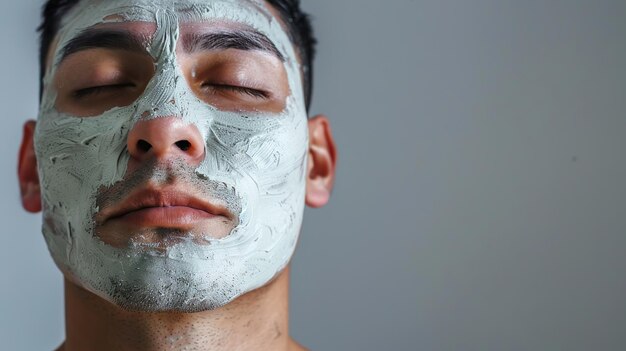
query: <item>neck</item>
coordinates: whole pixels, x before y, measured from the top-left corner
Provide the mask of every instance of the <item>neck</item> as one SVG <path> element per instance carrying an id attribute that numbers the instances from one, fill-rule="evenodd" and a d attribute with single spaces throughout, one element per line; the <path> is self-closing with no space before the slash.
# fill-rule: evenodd
<path id="1" fill-rule="evenodd" d="M 163 312 L 154 313 L 130 311 L 124 310 L 67 280 L 65 282 L 66 324 L 66 343 L 59 349 L 65 351 L 84 350 L 106 350 L 133 351 L 150 350 L 154 351 L 179 349 L 202 350 L 290 350 L 297 347 L 290 338 L 288 332 L 288 283 L 289 270 L 285 269 L 274 281 L 263 287 L 242 296 L 224 307 L 214 310 L 195 313 Z"/>

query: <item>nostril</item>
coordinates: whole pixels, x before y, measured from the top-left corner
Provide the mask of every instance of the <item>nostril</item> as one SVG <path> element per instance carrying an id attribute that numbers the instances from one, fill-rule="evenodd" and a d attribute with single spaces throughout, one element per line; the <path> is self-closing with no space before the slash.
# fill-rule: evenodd
<path id="1" fill-rule="evenodd" d="M 189 141 L 185 140 L 182 140 L 175 143 L 175 144 L 179 149 L 183 151 L 187 151 L 191 148 L 191 144 Z"/>
<path id="2" fill-rule="evenodd" d="M 152 147 L 152 145 L 146 141 L 142 139 L 140 139 L 137 143 L 137 147 L 139 151 L 145 152 L 149 151 Z"/>

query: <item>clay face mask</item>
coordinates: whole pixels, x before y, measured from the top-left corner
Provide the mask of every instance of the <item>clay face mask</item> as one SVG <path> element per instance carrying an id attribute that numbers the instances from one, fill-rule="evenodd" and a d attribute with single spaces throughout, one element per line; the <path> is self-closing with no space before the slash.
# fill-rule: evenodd
<path id="1" fill-rule="evenodd" d="M 65 16 L 44 82 L 44 92 L 35 139 L 44 208 L 43 232 L 53 258 L 66 277 L 88 290 L 124 308 L 149 311 L 200 311 L 222 306 L 243 294 L 266 284 L 288 264 L 296 244 L 303 213 L 308 140 L 307 124 L 299 67 L 294 49 L 285 31 L 260 2 L 242 0 L 162 1 L 83 0 Z M 256 46 L 267 46 L 266 37 L 273 45 L 274 55 L 283 61 L 289 91 L 281 108 L 264 110 L 228 108 L 199 97 L 190 85 L 180 63 L 181 39 L 186 32 L 213 30 L 219 26 L 258 33 Z M 145 88 L 135 100 L 97 112 L 81 114 L 59 107 L 64 82 L 56 76 L 68 47 L 84 30 L 136 24 L 152 29 L 145 39 L 146 51 L 154 66 Z M 186 228 L 130 228 L 116 224 L 113 214 L 124 203 L 133 203 L 132 197 L 155 197 L 154 193 L 166 188 L 212 207 L 217 218 L 207 220 L 205 225 Z M 133 163 L 128 142 L 129 136 L 140 123 L 155 123 L 172 118 L 197 132 L 205 152 L 197 164 L 181 158 L 164 162 L 148 159 Z"/>

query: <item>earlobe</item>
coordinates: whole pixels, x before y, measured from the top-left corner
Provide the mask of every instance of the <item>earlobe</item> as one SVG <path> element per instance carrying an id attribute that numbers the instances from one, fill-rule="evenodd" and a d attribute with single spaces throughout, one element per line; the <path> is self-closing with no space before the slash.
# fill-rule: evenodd
<path id="1" fill-rule="evenodd" d="M 309 156 L 307 173 L 306 196 L 306 204 L 311 207 L 322 207 L 328 202 L 334 184 L 337 154 L 329 122 L 326 116 L 319 115 L 312 118 L 308 121 L 309 129 Z"/>
<path id="2" fill-rule="evenodd" d="M 34 147 L 34 135 L 36 122 L 31 120 L 24 123 L 23 133 L 23 137 L 18 156 L 18 175 L 22 204 L 25 210 L 33 213 L 40 212 L 42 208 L 41 201 L 41 197 L 39 180 L 37 168 L 37 162 Z"/>

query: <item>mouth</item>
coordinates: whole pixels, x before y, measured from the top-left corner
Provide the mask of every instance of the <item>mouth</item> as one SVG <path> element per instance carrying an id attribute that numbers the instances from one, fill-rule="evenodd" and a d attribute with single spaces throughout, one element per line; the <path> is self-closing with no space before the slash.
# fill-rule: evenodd
<path id="1" fill-rule="evenodd" d="M 139 228 L 156 228 L 191 229 L 199 223 L 212 220 L 233 221 L 235 217 L 225 206 L 199 198 L 190 193 L 178 188 L 172 187 L 160 189 L 154 188 L 143 189 L 133 192 L 125 198 L 119 206 L 115 206 L 109 210 L 105 209 L 99 214 L 96 221 L 102 225 L 119 222 Z"/>

